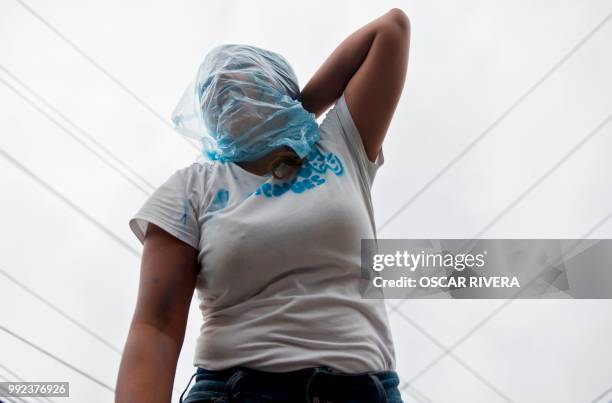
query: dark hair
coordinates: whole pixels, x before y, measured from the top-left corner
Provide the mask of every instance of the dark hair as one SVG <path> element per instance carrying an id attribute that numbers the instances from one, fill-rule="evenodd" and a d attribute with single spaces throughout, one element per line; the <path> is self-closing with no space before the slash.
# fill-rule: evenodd
<path id="1" fill-rule="evenodd" d="M 277 155 L 268 165 L 268 171 L 277 179 L 282 179 L 288 176 L 291 171 L 290 171 L 284 175 L 279 175 L 276 171 L 281 164 L 283 163 L 296 169 L 299 169 L 307 159 L 307 157 L 300 158 L 293 150 L 284 150 Z"/>

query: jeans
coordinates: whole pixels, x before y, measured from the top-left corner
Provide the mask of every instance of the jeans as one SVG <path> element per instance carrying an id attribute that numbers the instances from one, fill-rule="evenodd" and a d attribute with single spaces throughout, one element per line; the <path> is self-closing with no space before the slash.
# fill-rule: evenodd
<path id="1" fill-rule="evenodd" d="M 235 367 L 223 370 L 207 370 L 199 367 L 194 375 L 197 380 L 183 401 L 183 394 L 180 401 L 184 403 L 299 403 L 403 403 L 400 395 L 398 374 L 394 371 L 371 372 L 358 374 L 345 374 L 339 373 L 328 367 L 314 367 L 290 372 L 280 373 L 265 372 L 242 367 Z"/>

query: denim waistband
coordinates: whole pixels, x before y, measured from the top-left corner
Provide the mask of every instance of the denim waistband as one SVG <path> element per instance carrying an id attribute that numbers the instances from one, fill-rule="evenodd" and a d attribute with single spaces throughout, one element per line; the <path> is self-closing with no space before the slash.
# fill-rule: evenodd
<path id="1" fill-rule="evenodd" d="M 246 371 L 251 374 L 260 377 L 267 377 L 274 378 L 275 382 L 280 379 L 295 380 L 303 379 L 315 372 L 323 372 L 338 376 L 340 378 L 350 379 L 359 376 L 369 375 L 371 374 L 382 380 L 391 379 L 399 379 L 398 374 L 394 371 L 390 370 L 386 371 L 374 371 L 348 374 L 337 371 L 329 367 L 323 366 L 307 368 L 288 372 L 267 372 L 245 367 L 238 366 L 222 370 L 210 370 L 198 367 L 196 371 L 195 378 L 196 382 L 202 379 L 212 379 L 222 381 L 226 381 L 236 372 L 240 370 Z"/>
<path id="2" fill-rule="evenodd" d="M 336 399 L 340 400 L 349 395 L 358 395 L 369 396 L 367 402 L 387 402 L 387 390 L 395 393 L 399 382 L 399 375 L 394 371 L 376 371 L 351 374 L 342 373 L 325 366 L 320 366 L 279 373 L 262 371 L 244 367 L 234 367 L 222 370 L 209 370 L 202 368 L 197 368 L 195 375 L 196 384 L 210 382 L 217 384 L 224 384 L 224 392 L 228 395 L 228 403 L 232 396 L 247 393 L 251 391 L 273 391 L 278 395 L 291 397 L 291 401 L 309 402 L 316 402 L 320 396 L 324 396 L 328 399 Z"/>

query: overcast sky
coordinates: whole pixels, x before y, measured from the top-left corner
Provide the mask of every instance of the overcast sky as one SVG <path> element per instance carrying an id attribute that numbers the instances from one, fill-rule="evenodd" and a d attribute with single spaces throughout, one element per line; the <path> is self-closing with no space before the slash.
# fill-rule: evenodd
<path id="1" fill-rule="evenodd" d="M 395 6 L 402 8 L 411 18 L 412 34 L 408 76 L 404 92 L 383 148 L 386 161 L 377 176 L 373 191 L 377 221 L 380 226 L 408 201 L 414 200 L 379 233 L 379 237 L 400 238 L 472 237 L 489 226 L 481 236 L 495 238 L 580 238 L 612 212 L 611 162 L 612 122 L 602 128 L 509 210 L 510 206 L 612 113 L 612 22 L 605 23 L 576 50 L 571 50 L 612 12 L 612 0 L 464 1 L 191 1 L 82 1 L 2 0 L 0 6 L 0 162 L 2 195 L 0 213 L 0 324 L 114 388 L 120 355 L 7 279 L 9 274 L 120 350 L 125 340 L 137 293 L 140 246 L 127 224 L 152 188 L 114 161 L 120 175 L 95 155 L 104 154 L 94 140 L 154 187 L 195 159 L 198 152 L 168 126 L 170 114 L 206 51 L 221 43 L 247 43 L 277 51 L 291 62 L 303 86 L 325 57 L 351 32 Z M 447 356 L 428 368 L 430 363 L 500 305 L 502 301 L 437 301 L 408 301 L 390 315 L 397 350 L 398 370 L 403 380 L 416 379 L 404 392 L 405 401 L 442 402 L 590 402 L 602 396 L 612 386 L 611 301 L 515 301 L 505 308 Z M 112 393 L 0 330 L 0 378 L 14 379 L 14 374 L 28 381 L 70 381 L 72 402 L 112 402 Z M 191 363 L 201 318 L 194 304 L 177 372 L 176 388 L 182 391 L 194 369 Z M 429 181 L 481 134 L 485 136 L 429 186 Z M 598 226 L 590 238 L 609 238 L 612 234 L 612 218 Z M 488 226 L 504 210 L 504 216 Z"/>

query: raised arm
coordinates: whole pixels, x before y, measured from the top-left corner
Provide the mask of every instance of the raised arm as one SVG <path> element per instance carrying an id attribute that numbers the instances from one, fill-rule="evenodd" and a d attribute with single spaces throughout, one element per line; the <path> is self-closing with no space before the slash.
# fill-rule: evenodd
<path id="1" fill-rule="evenodd" d="M 184 338 L 190 302 L 194 291 L 197 273 L 197 251 L 192 247 L 180 241 L 153 224 L 149 224 L 145 238 L 137 303 L 121 362 L 117 383 L 115 403 L 165 403 L 170 402 L 177 362 Z"/>
<path id="2" fill-rule="evenodd" d="M 305 109 L 319 116 L 332 105 L 335 100 L 344 92 L 348 108 L 359 131 L 369 160 L 374 161 L 379 152 L 404 86 L 408 60 L 410 33 L 410 24 L 407 16 L 402 10 L 395 8 L 349 35 L 329 56 L 302 90 L 302 103 Z"/>

